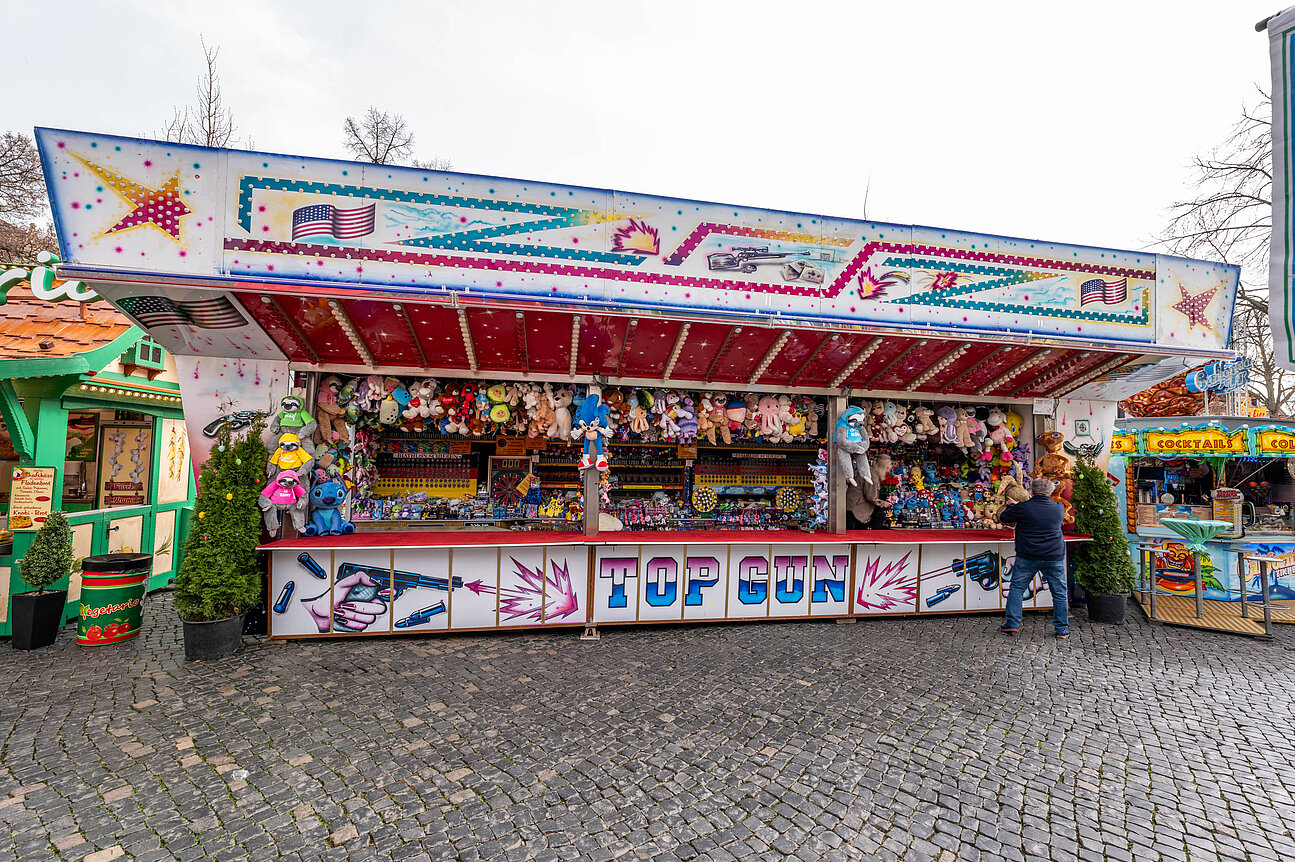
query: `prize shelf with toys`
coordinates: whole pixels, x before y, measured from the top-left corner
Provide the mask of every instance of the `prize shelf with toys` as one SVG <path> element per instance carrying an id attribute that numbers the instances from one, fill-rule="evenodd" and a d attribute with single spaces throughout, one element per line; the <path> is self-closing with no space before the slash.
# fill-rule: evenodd
<path id="1" fill-rule="evenodd" d="M 1024 420 L 1012 407 L 945 404 L 901 404 L 890 400 L 851 402 L 858 410 L 847 410 L 837 426 L 838 460 L 852 457 L 838 446 L 844 432 L 867 437 L 867 456 L 875 464 L 883 464 L 887 456 L 891 463 L 881 481 L 880 499 L 891 502 L 885 516 L 891 528 L 932 529 L 1002 528 L 997 518 L 1008 498 L 1019 499 L 1031 468 L 1030 438 L 1022 436 Z"/>
<path id="2" fill-rule="evenodd" d="M 355 490 L 350 517 L 360 530 L 418 523 L 441 528 L 474 525 L 526 530 L 571 530 L 583 519 L 582 468 L 600 472 L 600 512 L 616 517 L 625 530 L 782 529 L 822 525 L 826 508 L 826 482 L 816 482 L 812 466 L 823 462 L 825 400 L 803 396 L 590 385 L 411 380 L 372 375 L 345 382 L 333 376 L 319 381 L 319 397 L 341 411 L 354 433 L 349 480 Z"/>

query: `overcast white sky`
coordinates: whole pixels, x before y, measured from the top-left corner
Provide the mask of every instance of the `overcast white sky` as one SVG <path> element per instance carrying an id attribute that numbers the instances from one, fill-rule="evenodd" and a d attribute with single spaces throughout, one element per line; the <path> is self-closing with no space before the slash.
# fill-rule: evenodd
<path id="1" fill-rule="evenodd" d="M 870 180 L 869 218 L 1128 249 L 1145 247 L 1164 222 L 1167 205 L 1185 195 L 1189 160 L 1223 138 L 1257 83 L 1268 89 L 1267 39 L 1252 26 L 1290 0 L 1054 3 L 670 2 L 286 2 L 269 0 L 74 2 L 6 4 L 6 71 L 0 83 L 1 128 L 28 131 L 37 125 L 135 135 L 156 132 L 176 105 L 189 104 L 202 61 L 199 36 L 219 47 L 225 97 L 244 136 L 264 151 L 340 157 L 342 120 L 370 105 L 403 113 L 416 133 L 416 155 L 448 157 L 455 170 L 860 218 Z"/>

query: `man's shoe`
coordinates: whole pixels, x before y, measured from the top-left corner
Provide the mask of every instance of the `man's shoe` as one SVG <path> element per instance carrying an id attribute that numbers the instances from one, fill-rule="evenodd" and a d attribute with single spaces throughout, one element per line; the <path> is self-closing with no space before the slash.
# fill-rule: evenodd
<path id="1" fill-rule="evenodd" d="M 1060 640 L 1068 639 L 1070 637 L 1070 633 L 1068 629 L 1056 633 L 1056 638 Z"/>
<path id="2" fill-rule="evenodd" d="M 1006 625 L 1002 625 L 999 630 L 1001 634 L 1008 635 L 1015 635 L 1019 633 L 1019 628 L 1013 628 Z"/>

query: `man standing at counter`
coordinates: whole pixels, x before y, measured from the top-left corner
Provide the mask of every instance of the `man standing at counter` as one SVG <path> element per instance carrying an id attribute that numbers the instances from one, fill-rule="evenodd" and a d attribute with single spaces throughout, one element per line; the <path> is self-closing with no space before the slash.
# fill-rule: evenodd
<path id="1" fill-rule="evenodd" d="M 1052 592 L 1056 638 L 1068 639 L 1068 601 L 1065 562 L 1065 547 L 1061 529 L 1064 516 L 1062 506 L 1049 498 L 1053 488 L 1052 480 L 1034 477 L 1030 483 L 1031 499 L 1021 503 L 1009 503 L 998 517 L 1003 525 L 1015 525 L 1015 540 L 1016 558 L 1011 572 L 1010 587 L 1006 604 L 1006 621 L 999 629 L 1003 634 L 1014 635 L 1019 633 L 1022 620 L 1024 592 L 1037 573 L 1041 573 Z"/>

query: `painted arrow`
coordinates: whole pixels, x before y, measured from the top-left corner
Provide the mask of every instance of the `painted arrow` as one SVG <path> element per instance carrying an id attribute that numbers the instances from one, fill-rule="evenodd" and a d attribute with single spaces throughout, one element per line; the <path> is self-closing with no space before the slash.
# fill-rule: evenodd
<path id="1" fill-rule="evenodd" d="M 466 582 L 462 585 L 471 591 L 475 594 L 479 595 L 487 592 L 492 593 L 496 592 L 496 587 L 484 584 L 480 579 L 475 581 Z"/>

